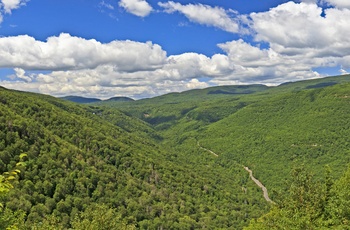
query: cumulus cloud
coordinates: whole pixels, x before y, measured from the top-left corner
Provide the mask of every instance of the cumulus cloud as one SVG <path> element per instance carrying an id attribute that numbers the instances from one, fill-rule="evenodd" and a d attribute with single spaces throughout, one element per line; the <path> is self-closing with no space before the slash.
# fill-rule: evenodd
<path id="1" fill-rule="evenodd" d="M 166 61 L 166 52 L 158 45 L 150 43 L 152 42 L 143 43 L 126 40 L 127 41 L 113 41 L 107 44 L 103 44 L 93 39 L 88 40 L 63 33 L 57 37 L 49 37 L 46 42 L 39 41 L 27 35 L 0 38 L 0 67 L 7 67 L 12 66 L 27 69 L 58 70 L 95 68 L 101 64 L 107 64 L 112 65 L 115 70 L 129 72 L 146 70 L 158 68 Z"/>
<path id="2" fill-rule="evenodd" d="M 269 52 L 277 54 L 274 59 L 269 60 L 271 65 L 277 61 L 276 70 L 282 67 L 285 63 L 289 63 L 290 72 L 296 72 L 308 68 L 310 73 L 318 74 L 311 70 L 317 67 L 333 67 L 342 65 L 346 68 L 349 68 L 350 52 L 350 32 L 347 28 L 347 23 L 350 19 L 350 10 L 346 9 L 333 8 L 329 8 L 323 11 L 316 3 L 299 3 L 289 2 L 270 9 L 268 12 L 254 13 L 250 15 L 252 21 L 251 25 L 255 32 L 255 41 L 268 43 L 270 47 Z M 309 78 L 310 74 L 305 73 L 305 77 Z M 277 60 L 283 60 L 282 62 Z"/>
<path id="3" fill-rule="evenodd" d="M 208 83 L 202 82 L 195 78 L 191 79 L 179 79 L 163 78 L 162 71 L 151 71 L 131 73 L 122 73 L 116 72 L 109 66 L 101 66 L 95 69 L 64 71 L 54 71 L 50 73 L 33 75 L 33 81 L 29 82 L 20 78 L 15 81 L 2 81 L 1 85 L 8 88 L 30 91 L 58 96 L 73 95 L 77 95 L 89 97 L 96 97 L 106 99 L 115 96 L 127 96 L 135 98 L 151 97 L 170 92 L 178 92 L 191 89 L 198 88 L 208 87 Z"/>
<path id="4" fill-rule="evenodd" d="M 153 96 L 170 91 L 178 91 L 207 86 L 207 83 L 195 79 L 201 76 L 208 76 L 219 74 L 223 65 L 221 55 L 215 55 L 212 59 L 203 55 L 192 53 L 171 56 L 167 57 L 166 52 L 158 45 L 148 42 L 144 43 L 129 41 L 114 41 L 104 44 L 94 40 L 88 40 L 66 34 L 62 34 L 57 37 L 49 37 L 46 42 L 39 41 L 27 35 L 0 38 L 0 67 L 13 68 L 15 73 L 11 77 L 12 81 L 4 81 L 0 82 L 2 86 L 20 90 L 26 90 L 55 95 L 75 94 L 89 96 L 97 96 L 103 98 L 120 95 L 125 95 L 135 97 Z"/>
<path id="5" fill-rule="evenodd" d="M 326 2 L 333 6 L 340 8 L 346 8 L 350 9 L 350 2 L 347 0 L 325 0 L 325 2 Z"/>
<path id="6" fill-rule="evenodd" d="M 256 40 L 261 41 L 268 42 L 275 51 L 286 54 L 291 55 L 303 54 L 307 52 L 311 56 L 315 57 L 320 56 L 324 57 L 325 55 L 334 56 L 344 56 L 347 52 L 346 47 L 349 47 L 350 41 L 350 32 L 347 28 L 347 23 L 350 19 L 350 11 L 346 9 L 338 9 L 332 8 L 325 10 L 325 17 L 322 16 L 322 9 L 315 4 L 300 3 L 288 2 L 270 10 L 269 12 L 255 13 L 250 15 L 253 21 L 252 26 L 256 33 Z"/>
<path id="7" fill-rule="evenodd" d="M 0 25 L 3 21 L 3 15 L 6 14 L 11 14 L 12 12 L 12 10 L 17 9 L 26 4 L 27 0 L 0 0 Z"/>
<path id="8" fill-rule="evenodd" d="M 1 4 L 5 12 L 6 13 L 11 14 L 12 10 L 17 9 L 21 6 L 24 5 L 25 5 L 26 1 L 22 0 L 1 0 Z"/>
<path id="9" fill-rule="evenodd" d="M 0 82 L 1 86 L 22 90 L 27 90 L 60 96 L 72 94 L 93 97 L 105 98 L 122 95 L 130 96 L 136 98 L 154 96 L 173 91 L 180 91 L 212 85 L 261 83 L 269 85 L 282 83 L 288 81 L 293 81 L 322 77 L 314 69 L 318 67 L 333 67 L 340 66 L 341 73 L 345 73 L 350 67 L 350 32 L 347 25 L 350 20 L 350 9 L 335 7 L 323 10 L 313 1 L 299 3 L 291 2 L 280 5 L 265 12 L 240 15 L 253 32 L 252 36 L 255 40 L 255 45 L 242 39 L 225 42 L 217 45 L 222 49 L 223 53 L 210 56 L 196 53 L 186 53 L 168 56 L 160 46 L 151 42 L 115 41 L 104 43 L 63 34 L 49 38 L 45 41 L 39 41 L 27 35 L 0 38 L 0 67 L 14 69 L 14 73 L 9 80 Z M 193 21 L 201 21 L 199 14 L 208 15 L 206 9 L 212 13 L 214 8 L 201 5 L 192 5 L 194 10 L 189 14 Z M 184 6 L 169 2 L 160 4 L 168 11 L 183 11 L 192 4 Z M 201 23 L 219 27 L 216 20 L 210 19 Z M 39 70 L 34 72 L 30 70 Z"/>
<path id="10" fill-rule="evenodd" d="M 149 15 L 153 9 L 149 3 L 147 1 L 143 0 L 122 0 L 119 2 L 119 6 L 122 7 L 128 12 L 137 16 L 141 17 L 145 17 Z"/>
<path id="11" fill-rule="evenodd" d="M 322 77 L 321 75 L 312 69 L 319 67 L 334 67 L 342 65 L 341 73 L 345 73 L 344 68 L 349 68 L 350 54 L 350 32 L 347 28 L 347 23 L 350 19 L 350 11 L 347 9 L 333 8 L 329 8 L 324 11 L 316 4 L 317 1 L 305 1 L 300 3 L 290 2 L 280 5 L 265 12 L 257 13 L 253 13 L 249 15 L 250 20 L 249 24 L 254 32 L 253 35 L 257 43 L 262 42 L 269 45 L 263 49 L 258 46 L 254 46 L 241 39 L 217 45 L 226 53 L 233 71 L 223 76 L 213 78 L 212 82 L 218 84 L 257 83 L 274 84 L 283 82 Z"/>
<path id="12" fill-rule="evenodd" d="M 307 79 L 321 77 L 318 73 L 312 71 L 312 67 L 302 59 L 297 60 L 292 57 L 278 53 L 271 48 L 263 49 L 252 45 L 240 39 L 240 40 L 223 43 L 218 45 L 225 52 L 231 67 L 232 71 L 221 76 L 217 76 L 210 81 L 218 85 L 228 84 L 245 84 L 260 83 L 270 85 L 282 83 L 288 81 L 302 80 Z"/>
<path id="13" fill-rule="evenodd" d="M 32 82 L 32 78 L 30 77 L 25 75 L 25 70 L 24 70 L 20 68 L 14 68 L 15 74 L 16 77 L 25 81 L 26 82 Z"/>
<path id="14" fill-rule="evenodd" d="M 183 5 L 179 3 L 176 3 L 172 1 L 164 3 L 159 2 L 158 5 L 164 8 L 167 13 L 179 12 L 185 15 L 190 21 L 204 25 L 216 27 L 229 32 L 235 33 L 239 31 L 239 25 L 234 18 L 230 17 L 229 11 L 219 7 L 212 7 L 208 5 L 198 4 L 191 4 Z"/>

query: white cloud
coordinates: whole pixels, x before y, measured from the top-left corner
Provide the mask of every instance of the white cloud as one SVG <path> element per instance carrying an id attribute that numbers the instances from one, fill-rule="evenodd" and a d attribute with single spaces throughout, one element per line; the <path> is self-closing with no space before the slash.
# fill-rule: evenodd
<path id="1" fill-rule="evenodd" d="M 104 98 L 121 95 L 136 97 L 154 96 L 172 90 L 179 91 L 207 86 L 207 83 L 192 79 L 202 76 L 208 76 L 219 74 L 223 65 L 221 61 L 225 59 L 225 55 L 214 55 L 213 59 L 200 54 L 190 53 L 167 57 L 165 51 L 158 45 L 148 42 L 144 43 L 129 41 L 115 41 L 105 44 L 92 40 L 88 40 L 62 33 L 59 37 L 49 37 L 46 42 L 39 41 L 27 35 L 23 36 L 6 37 L 0 38 L 0 67 L 13 68 L 15 73 L 11 77 L 12 81 L 4 81 L 0 82 L 2 86 L 20 90 L 28 90 L 47 94 L 58 95 L 76 94 L 87 96 L 95 96 Z M 41 70 L 49 73 L 40 73 Z M 36 70 L 33 74 L 30 70 Z"/>
<path id="2" fill-rule="evenodd" d="M 101 64 L 107 64 L 112 65 L 115 70 L 129 72 L 153 69 L 157 68 L 162 65 L 166 60 L 166 52 L 158 45 L 150 43 L 152 42 L 143 43 L 131 41 L 113 41 L 107 44 L 103 44 L 95 40 L 87 40 L 82 38 L 70 36 L 69 34 L 61 34 L 60 36 L 48 38 L 46 42 L 38 41 L 28 35 L 9 37 L 4 37 L 0 38 L 0 67 L 5 67 L 12 66 L 27 69 L 56 70 L 95 68 Z"/>
<path id="3" fill-rule="evenodd" d="M 257 44 L 255 46 L 242 39 L 227 42 L 217 45 L 223 50 L 223 54 L 216 54 L 211 57 L 196 53 L 187 53 L 167 56 L 166 52 L 157 44 L 128 41 L 113 41 L 109 43 L 102 43 L 95 40 L 88 40 L 66 34 L 48 38 L 45 42 L 36 40 L 28 35 L 0 38 L 0 68 L 14 68 L 12 79 L 0 82 L 2 86 L 22 90 L 27 90 L 61 96 L 70 94 L 106 98 L 114 96 L 123 95 L 134 97 L 149 97 L 173 91 L 181 91 L 194 88 L 200 88 L 215 84 L 243 84 L 260 83 L 269 85 L 292 81 L 322 77 L 314 69 L 318 67 L 343 66 L 339 69 L 344 74 L 350 67 L 350 31 L 347 26 L 350 19 L 350 10 L 343 8 L 329 8 L 324 11 L 314 2 L 303 2 L 299 3 L 289 2 L 264 12 L 247 15 L 239 15 L 254 33 L 252 34 Z M 193 21 L 199 22 L 201 13 L 207 18 L 209 17 L 205 10 L 201 11 L 202 5 L 192 5 L 194 10 L 190 15 Z M 189 5 L 184 6 L 173 3 L 178 9 L 162 6 L 168 10 L 185 11 Z M 202 24 L 220 27 L 216 20 L 212 19 L 208 20 L 203 20 Z M 33 73 L 29 70 L 45 70 L 45 73 Z M 208 8 L 208 12 L 213 12 L 212 8 Z M 204 78 L 210 81 L 200 81 Z"/>
<path id="4" fill-rule="evenodd" d="M 58 96 L 71 95 L 79 95 L 88 97 L 109 98 L 115 96 L 129 96 L 135 98 L 150 97 L 170 92 L 181 91 L 198 88 L 208 87 L 208 83 L 199 81 L 198 79 L 171 79 L 163 78 L 158 71 L 153 71 L 130 73 L 122 73 L 114 72 L 112 67 L 107 66 L 101 66 L 96 69 L 84 70 L 62 71 L 56 71 L 46 74 L 37 74 L 32 82 L 24 81 L 20 79 L 16 81 L 4 81 L 0 82 L 2 86 L 9 88 L 36 92 Z"/>
<path id="5" fill-rule="evenodd" d="M 289 2 L 271 9 L 267 12 L 253 13 L 250 16 L 252 21 L 251 25 L 255 32 L 255 37 L 256 41 L 262 41 L 268 43 L 270 47 L 269 52 L 273 52 L 278 55 L 277 58 L 283 60 L 275 63 L 277 69 L 289 62 L 290 72 L 308 68 L 311 72 L 313 68 L 320 67 L 331 67 L 342 65 L 348 68 L 350 59 L 350 34 L 347 23 L 350 19 L 350 10 L 346 9 L 331 8 L 327 9 L 322 13 L 322 9 L 314 3 L 299 3 Z M 277 59 L 269 61 L 272 65 Z M 310 77 L 307 73 L 305 76 Z"/>
<path id="6" fill-rule="evenodd" d="M 251 45 L 240 39 L 240 40 L 223 43 L 218 45 L 222 49 L 224 50 L 227 55 L 232 71 L 224 75 L 213 78 L 212 82 L 219 84 L 240 84 L 244 83 L 248 84 L 255 83 L 261 83 L 269 85 L 282 83 L 287 81 L 291 81 L 307 79 L 320 77 L 318 73 L 312 71 L 312 65 L 306 60 L 299 57 L 295 58 L 290 56 L 278 53 L 271 48 L 263 49 Z"/>
<path id="7" fill-rule="evenodd" d="M 16 77 L 25 81 L 26 82 L 31 82 L 32 80 L 32 78 L 28 76 L 25 75 L 25 70 L 24 70 L 20 68 L 14 68 L 15 73 Z"/>
<path id="8" fill-rule="evenodd" d="M 25 5 L 26 1 L 20 0 L 1 0 L 2 6 L 5 12 L 6 13 L 11 14 L 12 10 L 17 9 L 21 6 L 24 5 Z"/>
<path id="9" fill-rule="evenodd" d="M 313 1 L 299 3 L 289 2 L 273 8 L 266 12 L 257 13 L 253 13 L 249 15 L 251 22 L 248 23 L 255 33 L 253 35 L 257 42 L 263 42 L 268 44 L 268 48 L 262 49 L 257 46 L 253 46 L 241 39 L 217 45 L 226 53 L 233 71 L 225 75 L 213 78 L 211 82 L 218 84 L 247 83 L 257 83 L 273 84 L 320 77 L 322 75 L 312 70 L 317 67 L 333 67 L 341 65 L 345 68 L 350 68 L 350 32 L 347 28 L 347 22 L 350 21 L 350 10 L 346 9 L 332 8 L 326 9 L 323 13 L 321 8 Z"/>
<path id="10" fill-rule="evenodd" d="M 119 5 L 119 6 L 123 7 L 126 11 L 137 16 L 141 17 L 145 17 L 149 15 L 153 9 L 149 3 L 144 0 L 120 0 Z"/>
<path id="11" fill-rule="evenodd" d="M 256 33 L 256 40 L 261 41 L 268 42 L 273 49 L 278 52 L 289 55 L 307 54 L 311 57 L 340 56 L 346 55 L 350 46 L 350 30 L 348 30 L 348 22 L 350 19 L 350 10 L 344 9 L 338 9 L 332 8 L 325 10 L 325 17 L 322 16 L 322 9 L 315 4 L 300 3 L 288 2 L 270 10 L 269 12 L 256 13 L 250 14 L 253 22 L 252 26 Z"/>
<path id="12" fill-rule="evenodd" d="M 191 79 L 187 84 L 186 82 L 186 86 L 188 89 L 192 89 L 203 88 L 209 87 L 209 84 L 205 82 L 201 82 L 197 79 Z"/>
<path id="13" fill-rule="evenodd" d="M 348 0 L 323 0 L 333 6 L 340 8 L 349 8 L 350 10 L 350 1 Z"/>
<path id="14" fill-rule="evenodd" d="M 0 25 L 3 21 L 3 15 L 6 14 L 11 14 L 12 12 L 12 10 L 17 9 L 24 5 L 25 5 L 28 0 L 0 0 Z"/>
<path id="15" fill-rule="evenodd" d="M 218 7 L 212 7 L 208 5 L 198 4 L 191 4 L 183 5 L 179 3 L 176 3 L 172 1 L 164 3 L 159 2 L 158 5 L 164 8 L 167 13 L 179 12 L 185 15 L 190 21 L 204 25 L 216 27 L 229 32 L 235 33 L 239 31 L 239 26 L 235 19 L 229 16 L 229 12 L 222 8 Z"/>

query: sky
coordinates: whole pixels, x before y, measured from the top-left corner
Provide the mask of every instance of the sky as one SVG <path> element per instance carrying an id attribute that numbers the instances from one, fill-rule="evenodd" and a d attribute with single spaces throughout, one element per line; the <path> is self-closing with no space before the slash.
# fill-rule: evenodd
<path id="1" fill-rule="evenodd" d="M 220 85 L 256 84 L 277 85 L 286 82 L 303 80 L 345 74 L 350 70 L 350 0 L 301 0 L 295 1 L 273 0 L 176 0 L 172 1 L 162 0 L 0 0 L 0 85 L 7 88 L 53 95 L 58 97 L 72 95 L 105 99 L 117 96 L 126 96 L 136 99 L 156 96 L 168 93 Z"/>

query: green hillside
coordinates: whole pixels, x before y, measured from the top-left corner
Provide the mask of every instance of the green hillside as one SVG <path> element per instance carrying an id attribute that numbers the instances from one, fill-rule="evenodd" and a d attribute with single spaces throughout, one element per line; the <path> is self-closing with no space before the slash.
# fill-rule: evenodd
<path id="1" fill-rule="evenodd" d="M 130 101 L 134 101 L 133 99 L 126 97 L 113 97 L 106 100 L 103 100 L 95 98 L 88 98 L 77 96 L 67 96 L 59 98 L 65 100 L 82 104 L 94 103 L 103 102 L 105 103 L 113 101 L 114 102 L 121 102 Z"/>
<path id="2" fill-rule="evenodd" d="M 225 168 L 230 168 L 237 163 L 253 169 L 255 176 L 266 185 L 270 192 L 273 200 L 279 200 L 282 207 L 293 208 L 282 203 L 289 201 L 292 193 L 290 185 L 292 178 L 291 171 L 301 165 L 314 174 L 314 183 L 321 186 L 316 186 L 313 191 L 320 191 L 319 197 L 315 200 L 324 199 L 331 200 L 335 198 L 323 193 L 327 188 L 322 187 L 325 183 L 326 173 L 325 166 L 330 166 L 333 178 L 338 178 L 346 171 L 350 158 L 349 144 L 350 116 L 349 106 L 350 90 L 350 75 L 342 76 L 289 83 L 248 94 L 224 94 L 219 97 L 208 94 L 197 101 L 193 91 L 182 93 L 182 99 L 172 103 L 172 95 L 167 95 L 157 98 L 144 100 L 144 102 L 124 104 L 117 106 L 122 110 L 151 124 L 164 137 L 163 144 L 182 153 L 184 159 L 200 145 L 205 148 L 213 151 L 219 155 L 215 162 Z M 314 212 L 318 215 L 324 215 L 323 210 L 332 206 L 328 203 L 320 210 Z M 342 195 L 342 200 L 338 202 L 347 204 L 349 199 L 348 195 Z M 328 226 L 331 222 L 319 219 L 322 226 Z M 308 211 L 300 209 L 299 216 Z M 333 195 L 339 193 L 338 189 L 333 189 Z M 328 213 L 329 217 L 336 214 Z M 288 216 L 289 220 L 296 217 Z M 350 211 L 345 208 L 344 213 Z M 350 218 L 346 217 L 343 223 Z M 261 229 L 271 229 L 266 227 Z M 306 229 L 301 227 L 296 229 Z"/>
<path id="3" fill-rule="evenodd" d="M 64 96 L 66 97 L 61 97 L 61 99 L 74 102 L 83 104 L 86 103 L 92 103 L 101 101 L 100 99 L 94 98 L 88 98 L 77 96 Z"/>
<path id="4" fill-rule="evenodd" d="M 333 228 L 348 229 L 350 218 L 349 172 L 348 167 L 350 159 L 350 75 L 283 84 L 276 87 L 267 87 L 262 85 L 240 86 L 223 86 L 172 94 L 136 101 L 115 102 L 111 101 L 85 105 L 81 105 L 43 95 L 0 89 L 0 230 L 9 227 L 23 229 L 235 229 L 325 229 Z M 266 186 L 273 204 L 266 201 L 261 190 L 250 177 L 244 166 L 249 167 L 257 179 Z M 17 163 L 24 160 L 26 166 Z"/>
<path id="5" fill-rule="evenodd" d="M 106 105 L 110 107 L 115 107 L 132 116 L 143 120 L 149 123 L 157 129 L 165 129 L 171 127 L 185 117 L 197 117 L 195 119 L 210 122 L 214 122 L 222 119 L 237 111 L 237 108 L 241 108 L 253 102 L 258 102 L 282 93 L 302 91 L 303 90 L 329 87 L 338 84 L 350 82 L 350 75 L 341 75 L 343 76 L 330 77 L 311 80 L 292 82 L 282 84 L 276 87 L 269 87 L 262 85 L 219 86 L 202 89 L 198 89 L 177 93 L 172 93 L 153 98 L 121 103 L 111 103 L 101 102 L 97 105 Z"/>
<path id="6" fill-rule="evenodd" d="M 215 95 L 209 93 L 215 91 L 234 91 L 238 86 L 215 87 L 201 90 L 194 90 L 176 94 L 170 94 L 150 99 L 114 105 L 128 114 L 141 119 L 153 126 L 164 138 L 165 145 L 177 148 L 183 148 L 182 152 L 196 147 L 197 140 L 204 146 L 220 154 L 222 159 L 226 162 L 239 162 L 249 166 L 257 171 L 256 173 L 270 186 L 277 189 L 281 188 L 290 171 L 292 165 L 306 162 L 309 167 L 319 171 L 324 165 L 329 164 L 334 168 L 334 174 L 340 176 L 349 161 L 349 153 L 347 136 L 349 136 L 349 109 L 347 97 L 349 90 L 350 75 L 343 76 L 331 77 L 283 84 L 276 87 L 262 87 L 261 85 L 245 86 L 252 92 L 248 94 L 242 93 Z"/>
<path id="7" fill-rule="evenodd" d="M 229 106 L 221 107 L 222 102 L 236 103 L 236 100 L 243 96 L 265 91 L 269 87 L 262 85 L 244 85 L 242 86 L 221 86 L 202 89 L 197 89 L 179 93 L 172 93 L 149 99 L 144 99 L 132 102 L 116 103 L 111 103 L 101 102 L 95 105 L 103 105 L 120 109 L 127 114 L 145 121 L 153 126 L 154 128 L 159 130 L 166 129 L 171 126 L 190 113 L 200 120 L 215 121 L 219 120 L 229 115 L 237 110 L 237 108 L 230 108 Z M 237 107 L 245 106 L 243 103 Z"/>
<path id="8" fill-rule="evenodd" d="M 1 202 L 5 208 L 0 213 L 0 230 L 10 226 L 22 229 L 149 229 L 190 229 L 205 228 L 240 229 L 248 224 L 251 218 L 258 217 L 268 210 L 268 204 L 241 165 L 235 164 L 229 169 L 221 166 L 215 162 L 216 158 L 197 147 L 192 150 L 192 155 L 187 155 L 175 149 L 163 146 L 161 142 L 163 137 L 145 122 L 131 117 L 111 108 L 78 105 L 47 96 L 18 92 L 0 88 L 0 165 L 1 173 L 15 169 L 20 170 L 18 181 L 3 173 L 0 185 Z M 13 181 L 14 188 L 2 190 L 2 185 L 7 184 L 4 178 Z M 16 166 L 21 154 L 26 154 L 25 165 Z M 202 159 L 195 164 L 197 159 Z"/>
<path id="9" fill-rule="evenodd" d="M 350 134 L 350 110 L 348 97 L 350 90 L 350 83 L 323 88 L 287 93 L 283 93 L 247 106 L 235 113 L 207 127 L 205 131 L 198 134 L 198 139 L 205 145 L 217 152 L 223 153 L 221 157 L 244 163 L 259 173 L 260 178 L 273 188 L 282 186 L 283 180 L 287 175 L 293 164 L 305 163 L 309 167 L 318 172 L 322 171 L 322 167 L 328 164 L 333 168 L 335 174 L 339 176 L 345 169 L 350 160 L 349 142 L 347 138 Z"/>

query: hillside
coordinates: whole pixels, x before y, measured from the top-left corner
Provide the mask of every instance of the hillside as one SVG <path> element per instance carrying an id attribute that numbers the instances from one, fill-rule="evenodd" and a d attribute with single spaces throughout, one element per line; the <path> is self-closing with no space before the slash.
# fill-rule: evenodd
<path id="1" fill-rule="evenodd" d="M 350 134 L 350 129 L 349 125 L 350 115 L 348 95 L 350 91 L 350 84 L 347 83 L 324 88 L 279 94 L 273 97 L 254 103 L 223 119 L 214 124 L 209 125 L 206 130 L 198 134 L 198 138 L 203 145 L 210 147 L 214 151 L 222 153 L 222 157 L 243 163 L 259 173 L 259 177 L 271 187 L 280 188 L 283 184 L 288 172 L 294 164 L 306 163 L 308 167 L 320 173 L 323 167 L 328 164 L 333 169 L 336 176 L 340 175 L 346 168 L 350 160 L 349 144 L 347 138 Z"/>
<path id="2" fill-rule="evenodd" d="M 43 95 L 13 91 L 0 88 L 0 165 L 1 173 L 14 169 L 22 153 L 26 153 L 25 166 L 16 166 L 20 171 L 18 181 L 7 195 L 0 198 L 6 209 L 0 213 L 0 229 L 14 224 L 21 229 L 66 229 L 71 227 L 75 229 L 85 229 L 95 223 L 101 223 L 95 229 L 121 229 L 126 228 L 155 229 L 159 228 L 172 229 L 210 228 L 239 229 L 247 225 L 251 218 L 260 216 L 268 210 L 268 204 L 241 165 L 237 164 L 228 169 L 216 163 L 216 159 L 198 147 L 192 150 L 192 155 L 187 155 L 176 149 L 164 147 L 160 142 L 164 138 L 145 122 L 126 115 L 112 108 L 79 105 Z"/>
<path id="3" fill-rule="evenodd" d="M 271 200 L 288 200 L 290 185 L 293 169 L 302 165 L 309 171 L 313 172 L 315 184 L 321 183 L 322 179 L 326 178 L 326 166 L 331 167 L 331 176 L 337 179 L 346 171 L 350 160 L 349 143 L 348 138 L 350 130 L 349 124 L 350 118 L 349 104 L 350 86 L 350 76 L 346 75 L 284 84 L 246 95 L 242 94 L 223 94 L 220 98 L 207 94 L 205 99 L 196 101 L 192 91 L 182 93 L 183 100 L 172 101 L 173 95 L 167 95 L 157 98 L 145 100 L 145 104 L 131 103 L 116 106 L 126 113 L 142 119 L 152 125 L 164 138 L 163 145 L 176 149 L 183 153 L 183 158 L 196 148 L 198 142 L 204 148 L 209 149 L 219 155 L 215 162 L 227 169 L 238 163 L 247 166 L 253 170 L 256 177 L 265 184 L 271 193 Z M 312 189 L 323 191 L 323 186 Z M 317 210 L 318 215 L 323 215 L 322 211 Z M 344 196 L 344 200 L 337 202 L 348 202 Z M 324 193 L 319 197 L 328 197 Z M 340 192 L 335 190 L 333 194 Z"/>
<path id="4" fill-rule="evenodd" d="M 224 94 L 219 98 L 211 96 L 210 92 L 225 89 L 218 87 L 180 93 L 181 100 L 173 101 L 173 95 L 166 95 L 152 99 L 147 99 L 142 101 L 115 105 L 127 114 L 137 117 L 149 123 L 165 137 L 164 142 L 177 148 L 192 148 L 194 140 L 199 141 L 203 146 L 221 154 L 225 161 L 240 162 L 251 167 L 258 172 L 267 184 L 273 187 L 280 188 L 284 180 L 279 177 L 287 178 L 292 165 L 306 161 L 310 167 L 320 171 L 324 165 L 329 164 L 334 168 L 334 173 L 340 176 L 349 160 L 348 142 L 346 138 L 349 134 L 348 119 L 350 121 L 347 96 L 350 89 L 349 82 L 350 76 L 346 75 L 284 84 L 247 94 Z M 196 100 L 195 92 L 198 97 L 204 98 L 203 92 L 207 93 L 206 100 Z"/>
<path id="5" fill-rule="evenodd" d="M 82 104 L 94 103 L 101 102 L 121 102 L 130 101 L 134 101 L 133 99 L 126 97 L 114 97 L 104 100 L 99 99 L 95 98 L 88 98 L 77 96 L 67 96 L 59 98 L 65 100 Z"/>
<path id="6" fill-rule="evenodd" d="M 88 98 L 77 96 L 64 96 L 66 97 L 61 97 L 61 99 L 69 101 L 83 104 L 86 103 L 92 103 L 101 101 L 100 99 L 94 98 Z"/>
<path id="7" fill-rule="evenodd" d="M 68 229 L 114 229 L 196 229 L 200 228 L 217 229 L 267 229 L 293 228 L 298 225 L 297 229 L 331 227 L 347 227 L 349 200 L 347 189 L 350 173 L 347 169 L 350 158 L 348 135 L 350 115 L 349 107 L 350 89 L 349 76 L 336 77 L 284 84 L 276 87 L 267 87 L 262 85 L 217 87 L 165 95 L 156 98 L 125 102 L 100 102 L 87 105 L 82 105 L 43 95 L 13 91 L 0 88 L 0 174 L 15 169 L 20 169 L 19 177 L 14 183 L 14 188 L 4 197 L 0 196 L 5 208 L 0 214 L 0 229 L 15 224 L 22 229 Z M 273 202 L 265 201 L 260 187 L 266 187 Z M 25 160 L 26 166 L 16 166 L 22 153 L 26 154 Z M 253 171 L 254 178 L 247 172 L 249 167 Z"/>
<path id="8" fill-rule="evenodd" d="M 153 98 L 145 99 L 123 103 L 109 103 L 101 102 L 97 105 L 106 105 L 110 107 L 115 107 L 132 116 L 143 120 L 151 124 L 157 129 L 167 129 L 167 127 L 171 127 L 181 119 L 188 116 L 192 117 L 195 116 L 197 120 L 202 120 L 208 122 L 215 122 L 237 111 L 237 108 L 242 108 L 251 103 L 265 100 L 265 98 L 273 97 L 280 93 L 295 92 L 310 89 L 323 88 L 342 83 L 350 82 L 350 75 L 341 75 L 343 76 L 329 77 L 311 80 L 284 83 L 278 86 L 269 87 L 264 85 L 249 85 L 227 86 L 217 86 L 204 89 L 198 89 L 177 93 L 172 93 Z"/>

